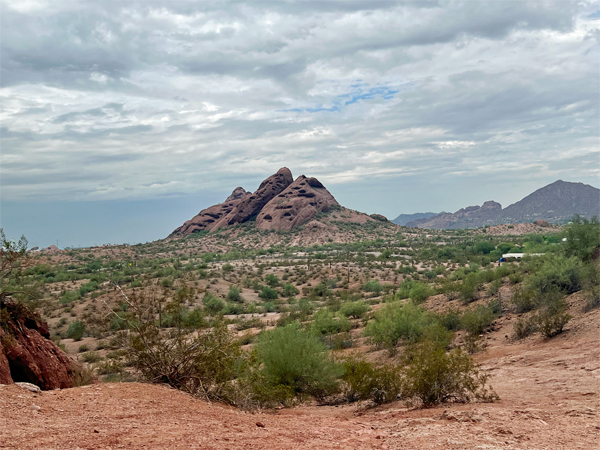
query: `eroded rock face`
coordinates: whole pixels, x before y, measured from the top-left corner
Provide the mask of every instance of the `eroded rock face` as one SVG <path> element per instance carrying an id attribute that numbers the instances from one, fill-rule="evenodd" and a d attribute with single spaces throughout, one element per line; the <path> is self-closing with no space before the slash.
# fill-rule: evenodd
<path id="1" fill-rule="evenodd" d="M 215 228 L 215 226 L 219 220 L 228 215 L 241 200 L 251 194 L 240 187 L 237 187 L 227 199 L 224 203 L 214 205 L 203 210 L 190 220 L 185 222 L 182 226 L 174 230 L 172 234 L 185 234 L 185 235 L 205 230 L 210 231 Z"/>
<path id="2" fill-rule="evenodd" d="M 290 170 L 284 167 L 275 174 L 264 180 L 254 193 L 247 192 L 241 187 L 236 188 L 224 203 L 212 206 L 204 210 L 175 230 L 171 234 L 190 234 L 204 230 L 208 231 L 248 221 L 255 217 L 268 202 L 284 190 L 294 181 Z"/>
<path id="3" fill-rule="evenodd" d="M 245 222 L 257 216 L 265 206 L 270 201 L 293 183 L 292 172 L 286 167 L 280 169 L 277 173 L 264 180 L 256 191 L 252 195 L 246 196 L 224 217 L 218 221 L 214 228 L 219 228 Z"/>
<path id="4" fill-rule="evenodd" d="M 258 229 L 273 230 L 290 231 L 295 227 L 307 222 L 316 216 L 320 212 L 327 212 L 334 205 L 338 205 L 338 202 L 316 178 L 308 178 L 302 175 L 282 192 L 270 201 L 259 213 L 256 220 L 256 225 Z"/>
<path id="5" fill-rule="evenodd" d="M 34 384 L 44 390 L 72 387 L 74 379 L 74 363 L 63 351 L 50 340 L 47 324 L 36 316 L 19 314 L 17 304 L 7 303 L 3 306 L 5 312 L 3 316 L 3 326 L 0 330 L 0 384 L 11 384 L 15 382 L 25 382 Z"/>

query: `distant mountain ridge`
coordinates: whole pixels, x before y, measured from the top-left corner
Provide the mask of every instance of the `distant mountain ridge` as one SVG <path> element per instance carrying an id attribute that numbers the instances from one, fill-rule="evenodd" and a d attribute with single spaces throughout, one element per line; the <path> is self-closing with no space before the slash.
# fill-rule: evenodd
<path id="1" fill-rule="evenodd" d="M 470 206 L 453 213 L 443 213 L 426 218 L 418 219 L 405 224 L 409 227 L 440 229 L 477 228 L 489 225 L 532 222 L 538 220 L 544 220 L 550 223 L 564 223 L 577 214 L 589 218 L 600 215 L 600 189 L 581 183 L 566 182 L 559 180 L 539 189 L 517 202 L 503 209 L 499 203 L 492 201 L 487 201 L 481 206 Z"/>
<path id="2" fill-rule="evenodd" d="M 424 213 L 401 214 L 397 217 L 390 222 L 392 222 L 398 225 L 404 226 L 408 223 L 416 220 L 423 219 L 427 219 L 433 216 L 438 215 L 443 213 L 426 212 Z"/>

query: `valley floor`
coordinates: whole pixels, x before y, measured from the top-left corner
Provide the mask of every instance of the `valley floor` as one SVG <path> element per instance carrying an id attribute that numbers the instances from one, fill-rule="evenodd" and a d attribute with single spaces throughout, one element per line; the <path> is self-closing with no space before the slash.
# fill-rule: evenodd
<path id="1" fill-rule="evenodd" d="M 599 403 L 600 363 L 598 325 L 600 310 L 585 314 L 578 327 L 552 340 L 532 339 L 518 344 L 492 343 L 486 352 L 476 355 L 479 362 L 492 373 L 491 384 L 502 399 L 496 403 L 457 404 L 422 410 L 410 410 L 398 402 L 371 409 L 364 409 L 354 405 L 318 407 L 304 407 L 261 413 L 248 413 L 217 404 L 210 404 L 168 387 L 137 383 L 108 383 L 35 394 L 14 385 L 0 385 L 0 448 L 11 449 L 257 449 L 538 449 L 566 450 L 599 448 L 600 440 Z M 498 337 L 505 331 L 497 330 Z"/>

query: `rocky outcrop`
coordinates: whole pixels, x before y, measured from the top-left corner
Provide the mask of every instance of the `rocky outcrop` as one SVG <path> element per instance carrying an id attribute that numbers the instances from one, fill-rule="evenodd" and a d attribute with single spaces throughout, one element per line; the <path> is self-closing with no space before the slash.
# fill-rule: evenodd
<path id="1" fill-rule="evenodd" d="M 295 227 L 305 223 L 315 217 L 321 212 L 326 212 L 334 205 L 338 205 L 336 200 L 316 178 L 308 178 L 303 175 L 298 178 L 282 192 L 274 198 L 262 208 L 256 219 L 256 225 L 258 229 L 271 230 L 290 231 Z"/>
<path id="2" fill-rule="evenodd" d="M 215 228 L 219 220 L 231 213 L 236 206 L 247 196 L 251 194 L 243 189 L 244 188 L 237 187 L 224 203 L 215 205 L 203 210 L 191 219 L 175 230 L 174 230 L 173 234 L 181 234 L 186 235 L 201 231 L 210 231 Z"/>
<path id="3" fill-rule="evenodd" d="M 47 324 L 41 320 L 38 316 L 27 311 L 19 303 L 6 302 L 2 307 L 0 334 L 0 384 L 10 384 L 14 382 L 25 382 L 34 384 L 44 390 L 72 387 L 75 375 L 74 370 L 74 362 L 57 346 L 50 340 Z"/>
<path id="4" fill-rule="evenodd" d="M 388 222 L 389 220 L 384 216 L 380 214 L 374 213 L 376 214 L 370 214 L 370 217 L 374 219 L 375 220 L 382 222 Z"/>
<path id="5" fill-rule="evenodd" d="M 264 180 L 253 194 L 242 198 L 238 204 L 232 210 L 232 211 L 218 221 L 215 225 L 214 229 L 246 222 L 256 217 L 260 212 L 271 200 L 282 192 L 293 183 L 293 179 L 290 169 L 283 167 L 277 173 Z"/>
<path id="6" fill-rule="evenodd" d="M 186 235 L 201 231 L 210 231 L 255 219 L 259 213 L 271 200 L 282 192 L 294 182 L 291 171 L 284 167 L 275 174 L 264 180 L 253 194 L 240 187 L 236 188 L 224 203 L 212 206 L 203 210 L 197 215 L 172 232 L 172 235 Z"/>

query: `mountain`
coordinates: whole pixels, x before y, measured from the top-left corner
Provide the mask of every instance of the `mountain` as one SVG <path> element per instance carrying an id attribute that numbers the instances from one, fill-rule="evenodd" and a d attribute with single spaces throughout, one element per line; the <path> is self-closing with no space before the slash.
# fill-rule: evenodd
<path id="1" fill-rule="evenodd" d="M 454 213 L 444 213 L 408 222 L 406 226 L 412 227 L 438 229 L 478 228 L 487 225 L 494 225 L 510 223 L 523 223 L 544 220 L 550 223 L 564 223 L 577 214 L 589 218 L 595 215 L 600 217 L 600 190 L 590 185 L 559 180 L 555 182 L 537 190 L 519 201 L 503 209 L 499 203 L 492 201 L 485 202 L 482 206 L 472 206 L 461 209 Z"/>
<path id="2" fill-rule="evenodd" d="M 431 217 L 442 213 L 427 212 L 425 213 L 403 214 L 401 214 L 391 221 L 398 225 L 404 226 L 409 222 L 421 219 L 427 219 Z"/>
<path id="3" fill-rule="evenodd" d="M 238 186 L 224 202 L 205 209 L 173 231 L 172 235 L 187 235 L 201 231 L 210 231 L 255 220 L 257 229 L 268 230 L 289 231 L 315 218 L 318 214 L 329 211 L 331 207 L 340 205 L 317 178 L 310 178 L 303 175 L 294 180 L 291 171 L 284 167 L 275 174 L 265 179 L 253 194 Z"/>

